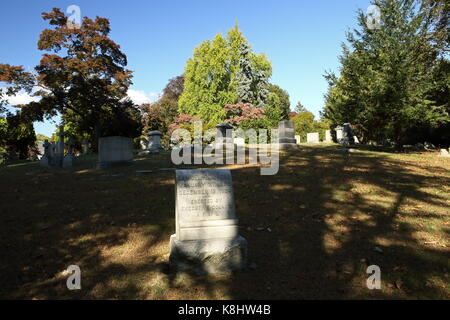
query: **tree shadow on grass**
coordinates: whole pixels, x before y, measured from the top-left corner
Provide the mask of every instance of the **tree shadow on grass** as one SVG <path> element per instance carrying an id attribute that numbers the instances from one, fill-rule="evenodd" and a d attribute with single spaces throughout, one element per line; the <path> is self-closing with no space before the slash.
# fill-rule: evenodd
<path id="1" fill-rule="evenodd" d="M 169 158 L 159 157 L 140 161 L 136 167 L 124 169 L 126 176 L 102 178 L 103 171 L 93 171 L 87 164 L 70 170 L 51 171 L 29 166 L 2 172 L 2 191 L 0 243 L 4 263 L 0 264 L 0 297 L 7 299 L 200 299 L 223 298 L 256 299 L 441 298 L 448 298 L 448 287 L 442 287 L 448 268 L 448 249 L 427 243 L 420 236 L 435 233 L 436 223 L 448 218 L 449 195 L 444 186 L 450 185 L 450 177 L 441 166 L 405 163 L 404 159 L 371 153 L 341 154 L 336 146 L 318 147 L 302 146 L 300 150 L 287 152 L 281 159 L 280 172 L 274 176 L 261 176 L 259 167 L 232 168 L 237 215 L 240 221 L 242 235 L 248 240 L 249 259 L 257 268 L 221 276 L 201 276 L 177 272 L 168 268 L 169 238 L 175 229 L 174 173 L 170 172 L 139 176 L 131 174 L 136 168 L 149 169 L 171 166 Z M 72 264 L 80 265 L 82 272 L 82 291 L 69 291 L 66 287 L 67 276 L 60 273 Z M 367 265 L 381 266 L 382 290 L 367 290 Z M 439 242 L 448 237 L 448 227 Z"/>
<path id="2" fill-rule="evenodd" d="M 433 248 L 420 242 L 415 233 L 420 232 L 422 228 L 402 220 L 405 214 L 399 210 L 407 200 L 417 201 L 429 206 L 448 208 L 448 192 L 446 198 L 421 190 L 425 187 L 439 187 L 450 184 L 450 176 L 437 178 L 431 173 L 425 175 L 406 169 L 401 161 L 385 157 L 374 157 L 363 154 L 340 154 L 335 147 L 322 148 L 302 147 L 302 151 L 289 152 L 283 159 L 279 177 L 260 177 L 260 182 L 246 193 L 247 184 L 236 185 L 236 193 L 266 195 L 267 203 L 256 195 L 249 205 L 243 205 L 242 197 L 237 196 L 238 205 L 245 208 L 244 213 L 238 209 L 241 221 L 249 225 L 261 224 L 272 226 L 273 233 L 247 232 L 250 256 L 259 266 L 258 272 L 237 274 L 230 287 L 233 298 L 301 299 L 380 298 L 448 298 L 448 288 L 432 282 L 433 277 L 439 277 L 445 284 L 445 274 L 448 268 L 448 252 L 443 248 Z M 366 286 L 366 267 L 373 264 L 378 265 L 382 271 L 383 290 L 368 290 Z M 363 191 L 355 193 L 351 190 L 356 182 L 373 187 L 390 194 L 391 198 L 383 194 L 377 199 L 380 203 L 368 200 Z M 240 181 L 245 181 L 244 177 L 254 173 L 243 171 L 232 174 Z M 427 215 L 425 219 L 431 219 L 434 215 Z M 438 218 L 445 219 L 445 213 Z M 353 171 L 359 168 L 364 172 Z"/>

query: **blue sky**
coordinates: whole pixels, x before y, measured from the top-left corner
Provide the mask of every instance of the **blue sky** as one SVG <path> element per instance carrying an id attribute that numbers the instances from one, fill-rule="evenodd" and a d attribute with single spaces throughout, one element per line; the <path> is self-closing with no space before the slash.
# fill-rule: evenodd
<path id="1" fill-rule="evenodd" d="M 323 75 L 326 70 L 338 70 L 338 58 L 341 42 L 345 40 L 345 31 L 356 26 L 356 11 L 359 7 L 365 11 L 370 4 L 370 0 L 331 0 L 313 1 L 299 0 L 285 1 L 246 0 L 210 1 L 197 0 L 171 1 L 102 1 L 91 1 L 10 0 L 1 2 L 0 27 L 3 31 L 0 46 L 0 62 L 23 66 L 31 70 L 38 62 L 42 54 L 37 48 L 37 42 L 40 32 L 47 26 L 41 17 L 41 12 L 48 11 L 54 6 L 66 11 L 67 7 L 74 4 L 80 7 L 82 16 L 102 16 L 110 19 L 112 31 L 111 38 L 119 44 L 128 58 L 128 68 L 134 71 L 133 85 L 130 94 L 137 103 L 147 99 L 154 100 L 170 78 L 182 74 L 186 60 L 191 56 L 194 48 L 204 40 L 211 39 L 218 33 L 225 33 L 237 23 L 256 53 L 264 52 L 272 63 L 273 71 L 271 81 L 289 92 L 292 110 L 299 101 L 317 117 L 323 106 L 323 95 L 328 87 Z M 49 135 L 56 129 L 52 123 L 35 123 L 35 132 Z M 18 102 L 25 97 L 17 97 Z"/>

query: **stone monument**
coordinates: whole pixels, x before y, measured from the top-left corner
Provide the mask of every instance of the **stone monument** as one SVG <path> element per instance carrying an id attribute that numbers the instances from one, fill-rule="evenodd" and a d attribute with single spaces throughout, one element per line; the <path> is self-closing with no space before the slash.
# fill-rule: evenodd
<path id="1" fill-rule="evenodd" d="M 235 139 L 234 137 L 234 143 L 237 145 L 235 146 L 244 147 L 245 145 L 245 139 L 241 137 L 236 137 Z"/>
<path id="2" fill-rule="evenodd" d="M 345 123 L 343 126 L 343 133 L 342 144 L 345 146 L 354 145 L 355 143 L 352 131 L 351 124 L 349 123 Z"/>
<path id="3" fill-rule="evenodd" d="M 161 141 L 162 133 L 157 130 L 153 130 L 155 131 L 150 131 L 148 135 L 148 140 L 147 146 L 145 150 L 139 153 L 140 154 L 157 154 L 161 151 L 165 149 L 161 146 Z"/>
<path id="4" fill-rule="evenodd" d="M 45 140 L 43 144 L 44 149 L 44 153 L 40 160 L 40 165 L 43 167 L 50 167 L 51 165 L 51 157 L 50 153 L 51 153 L 52 144 L 47 141 L 49 140 Z"/>
<path id="5" fill-rule="evenodd" d="M 278 131 L 279 138 L 278 136 L 279 145 L 280 149 L 298 148 L 297 143 L 295 138 L 294 125 L 291 121 L 287 120 L 279 122 Z"/>
<path id="6" fill-rule="evenodd" d="M 64 156 L 62 167 L 63 165 L 63 168 L 67 168 L 72 167 L 73 163 L 73 161 L 75 157 L 73 153 L 73 149 L 74 145 L 73 137 L 69 137 L 68 144 L 68 152 L 66 156 Z"/>
<path id="7" fill-rule="evenodd" d="M 307 143 L 320 143 L 319 134 L 320 133 L 316 132 L 314 133 L 308 133 L 307 136 Z"/>
<path id="8" fill-rule="evenodd" d="M 448 150 L 446 149 L 440 149 L 440 153 L 439 157 L 450 158 L 450 154 Z"/>
<path id="9" fill-rule="evenodd" d="M 131 138 L 119 136 L 111 136 L 109 137 L 101 137 L 99 140 L 99 148 L 98 157 L 97 168 L 100 169 L 122 165 L 131 164 L 133 157 L 133 143 Z"/>
<path id="10" fill-rule="evenodd" d="M 340 144 L 343 142 L 343 127 L 341 126 L 337 126 L 335 130 L 336 132 L 336 142 Z"/>
<path id="11" fill-rule="evenodd" d="M 180 270 L 189 270 L 198 273 L 222 273 L 245 268 L 247 264 L 247 241 L 239 235 L 238 222 L 236 218 L 231 172 L 227 170 L 176 170 L 176 207 L 175 211 L 176 219 L 176 233 L 170 237 L 170 250 L 169 265 Z"/>
<path id="12" fill-rule="evenodd" d="M 296 143 L 299 144 L 301 143 L 301 139 L 300 135 L 295 135 Z"/>
<path id="13" fill-rule="evenodd" d="M 325 133 L 325 142 L 328 143 L 332 143 L 332 139 L 331 130 L 326 130 Z"/>

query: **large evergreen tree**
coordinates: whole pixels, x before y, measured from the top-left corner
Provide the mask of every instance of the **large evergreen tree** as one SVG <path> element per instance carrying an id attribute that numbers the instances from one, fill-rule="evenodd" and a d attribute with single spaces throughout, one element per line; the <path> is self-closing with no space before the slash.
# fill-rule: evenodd
<path id="1" fill-rule="evenodd" d="M 250 50 L 247 41 L 236 26 L 229 31 L 225 38 L 219 33 L 212 41 L 206 40 L 195 49 L 193 57 L 188 59 L 184 73 L 185 80 L 183 92 L 179 100 L 179 113 L 195 116 L 206 122 L 217 123 L 226 119 L 226 115 L 223 109 L 225 105 L 242 101 L 249 102 L 257 106 L 263 106 L 267 98 L 266 83 L 271 74 L 271 64 L 263 54 L 257 55 Z"/>
<path id="2" fill-rule="evenodd" d="M 323 115 L 335 125 L 347 122 L 358 124 L 360 140 L 377 140 L 382 136 L 391 138 L 400 148 L 408 130 L 420 126 L 438 126 L 450 120 L 443 104 L 429 94 L 434 87 L 435 79 L 433 75 L 438 65 L 441 47 L 432 45 L 433 32 L 431 12 L 422 8 L 419 1 L 411 0 L 398 1 L 392 0 L 377 0 L 372 2 L 381 9 L 381 22 L 378 28 L 370 28 L 366 23 L 367 17 L 361 10 L 358 17 L 359 28 L 348 33 L 347 37 L 350 47 L 343 45 L 343 53 L 340 59 L 342 65 L 340 75 L 326 74 L 330 87 L 326 95 L 326 105 Z"/>

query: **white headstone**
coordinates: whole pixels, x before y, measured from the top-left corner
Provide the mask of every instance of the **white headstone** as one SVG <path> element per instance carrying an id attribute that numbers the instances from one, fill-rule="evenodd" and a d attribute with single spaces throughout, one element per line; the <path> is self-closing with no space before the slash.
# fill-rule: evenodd
<path id="1" fill-rule="evenodd" d="M 245 139 L 240 137 L 236 137 L 235 139 L 234 137 L 234 143 L 238 146 L 245 146 Z"/>
<path id="2" fill-rule="evenodd" d="M 332 139 L 331 130 L 326 130 L 325 133 L 325 142 L 328 143 L 332 143 Z"/>
<path id="3" fill-rule="evenodd" d="M 343 128 L 344 127 L 340 126 L 336 128 L 336 139 L 338 143 L 341 143 L 343 139 Z"/>
<path id="4" fill-rule="evenodd" d="M 317 132 L 315 133 L 308 133 L 307 136 L 307 143 L 320 143 L 319 137 L 319 133 Z"/>
<path id="5" fill-rule="evenodd" d="M 301 143 L 301 139 L 300 135 L 295 135 L 296 143 L 299 144 Z"/>
<path id="6" fill-rule="evenodd" d="M 450 158 L 450 154 L 449 151 L 448 151 L 445 149 L 441 149 L 440 152 L 440 157 Z"/>
<path id="7" fill-rule="evenodd" d="M 246 261 L 247 244 L 245 239 L 239 236 L 238 222 L 236 218 L 235 207 L 231 174 L 229 170 L 176 170 L 176 234 L 172 235 L 171 240 L 170 264 L 179 268 L 193 269 L 197 271 L 214 273 L 244 268 Z"/>

